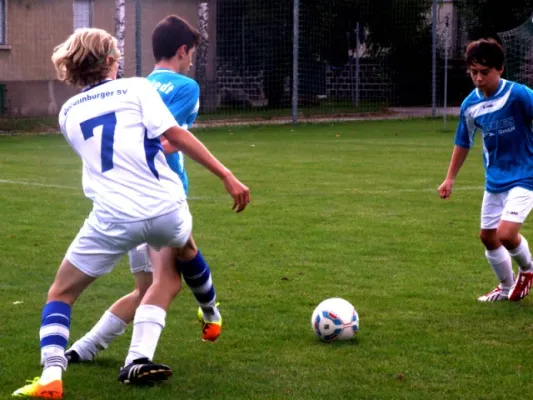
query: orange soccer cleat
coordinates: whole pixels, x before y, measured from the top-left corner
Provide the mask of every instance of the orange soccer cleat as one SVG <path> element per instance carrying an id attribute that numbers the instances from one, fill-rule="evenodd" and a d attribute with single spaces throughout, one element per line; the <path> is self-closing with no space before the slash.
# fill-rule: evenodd
<path id="1" fill-rule="evenodd" d="M 202 341 L 208 341 L 213 342 L 217 340 L 221 333 L 222 322 L 222 318 L 218 312 L 217 314 L 219 318 L 216 320 L 209 319 L 211 320 L 206 319 L 203 312 L 201 308 L 198 308 L 197 316 L 199 321 L 202 323 Z M 216 307 L 218 308 L 219 303 L 216 303 Z"/>
<path id="2" fill-rule="evenodd" d="M 12 396 L 15 397 L 37 398 L 52 399 L 63 399 L 63 385 L 61 380 L 57 380 L 44 384 L 39 383 L 41 378 L 37 377 L 32 380 L 28 380 L 29 384 L 26 385 L 13 392 Z"/>

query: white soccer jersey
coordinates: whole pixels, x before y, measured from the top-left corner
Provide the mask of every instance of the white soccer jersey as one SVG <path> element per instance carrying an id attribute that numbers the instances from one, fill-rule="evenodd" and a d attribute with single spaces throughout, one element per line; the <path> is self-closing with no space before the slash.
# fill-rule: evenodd
<path id="1" fill-rule="evenodd" d="M 109 80 L 85 90 L 67 101 L 60 110 L 59 119 L 61 130 L 67 141 L 83 160 L 83 188 L 85 195 L 93 201 L 93 212 L 99 220 L 110 222 L 138 221 L 152 218 L 175 210 L 181 202 L 185 202 L 185 194 L 180 179 L 168 166 L 160 141 L 160 135 L 177 123 L 157 92 L 145 78 L 127 78 L 116 80 Z"/>

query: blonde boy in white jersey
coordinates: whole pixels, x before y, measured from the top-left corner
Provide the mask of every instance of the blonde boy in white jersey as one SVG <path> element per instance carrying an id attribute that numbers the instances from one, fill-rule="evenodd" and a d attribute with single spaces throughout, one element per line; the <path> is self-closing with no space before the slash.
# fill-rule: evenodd
<path id="1" fill-rule="evenodd" d="M 192 221 L 181 182 L 175 173 L 169 168 L 161 148 L 160 135 L 222 180 L 226 189 L 234 200 L 233 209 L 240 213 L 250 201 L 249 190 L 226 168 L 189 132 L 179 127 L 155 90 L 147 80 L 140 78 L 116 79 L 117 62 L 120 56 L 115 37 L 100 29 L 79 29 L 55 49 L 52 57 L 59 79 L 85 90 L 65 103 L 59 115 L 61 130 L 67 141 L 83 160 L 83 186 L 85 195 L 93 201 L 93 209 L 68 250 L 49 291 L 40 329 L 42 375 L 13 393 L 14 397 L 63 398 L 62 374 L 68 364 L 64 354 L 69 335 L 71 307 L 82 292 L 98 277 L 110 272 L 118 260 L 131 249 L 145 242 L 156 249 L 153 260 L 153 282 L 136 313 L 131 347 L 119 377 L 122 382 L 142 384 L 166 379 L 173 373 L 168 366 L 151 362 L 165 321 L 166 310 L 180 288 L 180 277 L 174 266 L 175 259 L 187 244 L 192 230 Z"/>
<path id="2" fill-rule="evenodd" d="M 156 63 L 153 71 L 147 78 L 157 90 L 166 106 L 170 110 L 179 126 L 189 129 L 194 122 L 198 113 L 200 91 L 197 82 L 186 76 L 192 65 L 193 54 L 200 42 L 200 33 L 185 20 L 175 15 L 170 15 L 158 22 L 152 33 L 152 49 Z M 128 325 L 133 321 L 136 309 L 152 282 L 150 255 L 149 246 L 142 245 L 128 253 L 130 265 L 135 281 L 135 289 L 115 302 L 108 308 L 89 332 L 72 344 L 65 354 L 70 364 L 93 360 L 99 352 L 107 348 L 110 343 L 125 332 Z M 205 341 L 216 341 L 221 333 L 222 317 L 217 307 L 216 294 L 210 267 L 197 247 L 190 247 L 188 260 L 182 260 L 176 266 L 180 272 L 183 280 L 190 288 L 200 307 L 198 316 L 202 323 L 201 338 Z M 187 196 L 188 178 L 184 165 L 183 154 L 176 153 L 163 139 L 163 146 L 169 166 L 180 178 Z M 194 239 L 189 242 L 194 245 Z"/>

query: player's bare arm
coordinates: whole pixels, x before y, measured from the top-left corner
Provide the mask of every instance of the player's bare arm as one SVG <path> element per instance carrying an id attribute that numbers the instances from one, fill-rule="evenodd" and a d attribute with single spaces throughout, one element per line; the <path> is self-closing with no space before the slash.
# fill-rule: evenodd
<path id="1" fill-rule="evenodd" d="M 456 145 L 454 148 L 448 170 L 446 178 L 437 190 L 441 198 L 448 199 L 451 195 L 455 179 L 458 173 L 467 157 L 469 150 L 468 148 L 464 148 Z"/>
<path id="2" fill-rule="evenodd" d="M 231 195 L 234 200 L 233 209 L 239 212 L 243 211 L 250 201 L 250 197 L 249 188 L 240 182 L 232 173 L 232 172 L 216 159 L 204 145 L 190 132 L 175 125 L 163 134 L 170 144 L 179 150 L 223 180 L 227 192 Z"/>
<path id="3" fill-rule="evenodd" d="M 163 137 L 162 139 L 161 137 L 161 143 L 163 147 L 163 151 L 165 155 L 175 153 L 179 151 L 179 149 L 169 143 L 169 141 Z"/>

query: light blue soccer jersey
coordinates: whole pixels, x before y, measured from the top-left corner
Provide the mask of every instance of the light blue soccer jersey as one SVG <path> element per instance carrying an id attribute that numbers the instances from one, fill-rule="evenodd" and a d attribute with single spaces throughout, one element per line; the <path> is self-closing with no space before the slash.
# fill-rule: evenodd
<path id="1" fill-rule="evenodd" d="M 482 132 L 483 150 L 483 159 L 485 167 L 486 187 L 487 192 L 499 193 L 507 191 L 514 187 L 522 187 L 533 191 L 533 91 L 529 88 L 518 83 L 501 79 L 495 94 L 486 99 L 477 88 L 465 99 L 461 107 L 460 119 L 455 138 L 455 144 L 460 147 L 469 149 L 473 146 L 475 133 L 478 129 Z"/>
<path id="2" fill-rule="evenodd" d="M 197 116 L 199 108 L 199 96 L 200 92 L 197 82 L 190 78 L 170 70 L 157 68 L 150 74 L 147 78 L 157 90 L 164 102 L 171 112 L 181 128 L 189 129 L 194 122 Z M 180 152 L 166 155 L 167 162 L 172 170 L 177 173 L 181 180 L 186 194 L 188 193 L 188 179 L 184 164 L 184 155 Z"/>

